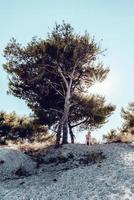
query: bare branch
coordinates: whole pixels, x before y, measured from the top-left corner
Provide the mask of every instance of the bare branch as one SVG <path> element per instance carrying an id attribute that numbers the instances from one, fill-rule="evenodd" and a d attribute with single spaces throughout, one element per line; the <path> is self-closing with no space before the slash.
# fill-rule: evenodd
<path id="1" fill-rule="evenodd" d="M 65 96 L 53 85 L 56 83 L 49 82 L 51 83 L 51 87 L 53 87 L 57 93 L 61 95 L 63 97 Z"/>
<path id="2" fill-rule="evenodd" d="M 63 112 L 53 108 L 48 109 L 62 114 L 63 114 Z"/>
<path id="3" fill-rule="evenodd" d="M 82 121 L 74 125 L 71 125 L 72 128 L 76 127 L 76 126 L 80 125 L 88 120 L 88 118 L 87 118 Z"/>

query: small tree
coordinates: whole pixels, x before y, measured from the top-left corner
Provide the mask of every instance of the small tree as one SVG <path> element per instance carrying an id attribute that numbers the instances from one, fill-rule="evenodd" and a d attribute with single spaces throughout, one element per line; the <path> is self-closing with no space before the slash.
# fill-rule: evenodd
<path id="1" fill-rule="evenodd" d="M 116 140 L 117 134 L 117 130 L 115 129 L 111 129 L 108 133 L 103 135 L 103 139 L 107 141 L 105 142 L 112 142 L 115 138 Z"/>
<path id="2" fill-rule="evenodd" d="M 79 107 L 78 102 L 76 97 L 83 94 L 97 81 L 103 81 L 106 77 L 109 71 L 109 69 L 103 67 L 103 64 L 98 62 L 99 55 L 103 53 L 99 46 L 93 39 L 92 40 L 86 32 L 83 36 L 74 33 L 73 29 L 70 25 L 64 23 L 61 25 L 56 25 L 51 33 L 46 40 L 38 40 L 34 38 L 25 48 L 12 39 L 5 49 L 4 54 L 8 62 L 3 66 L 9 75 L 9 92 L 14 95 L 25 100 L 27 104 L 33 111 L 33 112 L 39 116 L 44 116 L 44 120 L 48 125 L 57 124 L 57 136 L 56 141 L 57 147 L 60 143 L 61 134 L 63 134 L 62 141 L 63 144 L 67 143 L 68 130 L 70 126 L 70 121 L 73 115 L 74 121 L 77 116 L 76 108 Z"/>
<path id="3" fill-rule="evenodd" d="M 122 132 L 130 133 L 134 135 L 134 102 L 131 102 L 126 109 L 122 108 L 121 112 L 121 116 L 123 120 L 122 128 Z"/>

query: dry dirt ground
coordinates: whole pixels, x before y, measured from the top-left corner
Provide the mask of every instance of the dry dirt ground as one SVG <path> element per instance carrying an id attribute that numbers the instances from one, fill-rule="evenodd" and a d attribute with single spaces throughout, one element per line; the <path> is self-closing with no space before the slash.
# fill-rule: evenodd
<path id="1" fill-rule="evenodd" d="M 134 144 L 113 143 L 111 144 L 102 144 L 89 146 L 81 144 L 77 144 L 71 145 L 72 144 L 65 145 L 61 148 L 57 149 L 50 147 L 47 153 L 42 151 L 38 154 L 30 156 L 16 150 L 0 148 L 0 200 L 72 200 L 70 199 L 77 200 L 134 200 Z"/>

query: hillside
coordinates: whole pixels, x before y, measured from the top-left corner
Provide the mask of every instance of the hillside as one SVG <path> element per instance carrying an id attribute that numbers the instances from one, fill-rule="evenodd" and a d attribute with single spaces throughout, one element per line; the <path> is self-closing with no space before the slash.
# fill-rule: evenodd
<path id="1" fill-rule="evenodd" d="M 15 150 L 9 149 L 0 149 L 0 177 L 1 181 L 0 188 L 0 200 L 72 200 L 111 200 L 134 200 L 134 144 L 117 144 L 113 143 L 111 144 L 105 144 L 89 146 L 80 144 L 70 145 L 72 144 L 65 145 L 61 148 L 55 150 L 52 146 L 47 152 L 40 152 L 39 155 L 29 156 Z M 6 170 L 7 176 L 3 178 L 4 169 L 7 169 L 8 164 L 10 170 Z M 11 152 L 11 157 L 9 152 Z"/>

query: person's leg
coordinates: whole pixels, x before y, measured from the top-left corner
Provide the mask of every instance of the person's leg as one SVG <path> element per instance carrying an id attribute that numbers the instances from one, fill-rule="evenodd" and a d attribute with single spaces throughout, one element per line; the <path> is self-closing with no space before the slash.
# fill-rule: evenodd
<path id="1" fill-rule="evenodd" d="M 89 145 L 89 141 L 87 141 L 87 145 Z"/>

